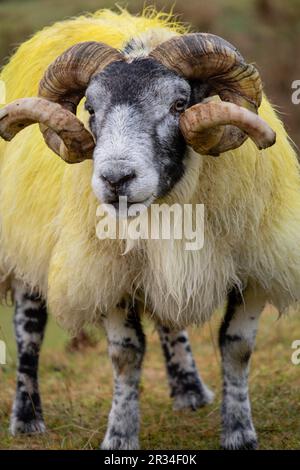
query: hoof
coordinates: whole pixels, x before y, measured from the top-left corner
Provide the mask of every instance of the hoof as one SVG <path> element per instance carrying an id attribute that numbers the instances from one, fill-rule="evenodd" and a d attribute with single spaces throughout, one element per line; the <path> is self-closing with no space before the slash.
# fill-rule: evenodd
<path id="1" fill-rule="evenodd" d="M 16 416 L 11 418 L 10 429 L 10 433 L 14 436 L 20 434 L 37 434 L 44 433 L 46 432 L 46 428 L 43 420 L 41 419 L 33 419 L 27 422 L 19 420 Z"/>
<path id="2" fill-rule="evenodd" d="M 229 435 L 222 437 L 221 442 L 221 447 L 225 450 L 254 450 L 258 448 L 258 443 L 255 431 L 250 430 L 248 431 L 234 431 Z"/>
<path id="3" fill-rule="evenodd" d="M 105 436 L 100 448 L 102 450 L 139 450 L 139 442 L 138 438 L 120 437 L 117 436 L 109 438 L 110 437 Z"/>
<path id="4" fill-rule="evenodd" d="M 174 396 L 173 410 L 176 411 L 181 410 L 185 410 L 185 409 L 194 411 L 209 404 L 213 402 L 214 398 L 214 394 L 209 388 L 205 386 L 201 390 L 197 391 L 189 391 L 184 393 L 178 394 Z"/>

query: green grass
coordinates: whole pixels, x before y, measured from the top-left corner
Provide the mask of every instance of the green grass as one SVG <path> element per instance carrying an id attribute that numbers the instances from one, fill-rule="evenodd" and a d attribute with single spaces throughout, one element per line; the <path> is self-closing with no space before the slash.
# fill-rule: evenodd
<path id="1" fill-rule="evenodd" d="M 0 449 L 90 449 L 98 447 L 104 434 L 112 395 L 112 375 L 103 334 L 99 331 L 97 346 L 82 353 L 67 353 L 64 348 L 69 337 L 50 319 L 41 359 L 40 378 L 45 418 L 48 430 L 44 436 L 11 438 L 8 432 L 9 416 L 15 388 L 15 350 L 11 324 L 11 311 L 3 311 L 0 316 L 1 336 L 8 342 L 8 364 L 0 369 L 1 380 L 0 397 L 1 406 L 0 417 Z M 197 364 L 205 380 L 217 394 L 214 403 L 196 412 L 173 412 L 168 392 L 160 346 L 152 324 L 146 320 L 148 348 L 144 365 L 141 396 L 142 423 L 141 428 L 141 446 L 145 449 L 219 449 L 220 411 L 220 359 L 216 351 L 217 333 L 220 316 L 216 315 L 212 322 L 201 329 L 193 329 L 190 333 Z M 278 320 L 276 311 L 268 310 L 263 316 L 260 327 L 256 350 L 253 356 L 250 383 L 254 421 L 258 432 L 261 449 L 294 449 L 300 447 L 300 429 L 299 425 L 300 407 L 299 397 L 300 367 L 291 363 L 291 341 L 300 338 L 300 318 L 297 312 Z"/>

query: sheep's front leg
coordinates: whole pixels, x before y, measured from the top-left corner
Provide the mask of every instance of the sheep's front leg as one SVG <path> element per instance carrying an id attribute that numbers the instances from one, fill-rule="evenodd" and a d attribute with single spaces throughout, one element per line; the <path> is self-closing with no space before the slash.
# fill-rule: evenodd
<path id="1" fill-rule="evenodd" d="M 254 347 L 259 318 L 265 304 L 265 299 L 263 293 L 256 290 L 246 290 L 243 297 L 234 289 L 229 295 L 227 309 L 220 331 L 219 341 L 220 345 L 222 360 L 223 384 L 222 421 L 222 429 L 221 444 L 224 449 L 255 449 L 257 446 L 257 439 L 255 430 L 252 421 L 248 387 L 249 360 Z"/>
<path id="2" fill-rule="evenodd" d="M 169 328 L 157 325 L 157 327 L 165 359 L 166 366 L 171 397 L 174 399 L 174 410 L 185 409 L 190 409 L 195 410 L 213 401 L 214 395 L 212 391 L 204 384 L 199 373 L 198 373 L 192 352 L 187 331 L 183 330 L 179 331 L 174 331 Z"/>
<path id="3" fill-rule="evenodd" d="M 10 430 L 13 435 L 20 433 L 40 433 L 45 431 L 45 427 L 42 414 L 42 409 L 38 383 L 38 366 L 40 350 L 44 335 L 45 328 L 47 320 L 47 312 L 45 303 L 43 299 L 37 295 L 32 293 L 20 282 L 15 281 L 13 286 L 15 306 L 14 325 L 17 344 L 18 356 L 17 383 L 16 394 L 13 406 L 10 425 Z"/>
<path id="4" fill-rule="evenodd" d="M 107 334 L 109 354 L 112 362 L 114 374 L 114 394 L 112 406 L 109 416 L 107 431 L 101 447 L 103 449 L 117 449 L 130 450 L 139 448 L 139 386 L 142 362 L 145 350 L 145 338 L 142 329 L 138 313 L 134 305 L 123 302 L 113 311 L 108 314 L 103 323 Z"/>

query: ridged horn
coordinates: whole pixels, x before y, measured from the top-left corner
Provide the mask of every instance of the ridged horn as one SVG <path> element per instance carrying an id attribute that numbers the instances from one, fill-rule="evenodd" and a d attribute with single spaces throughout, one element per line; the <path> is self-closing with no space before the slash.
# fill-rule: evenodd
<path id="1" fill-rule="evenodd" d="M 188 144 L 192 146 L 198 153 L 202 154 L 219 155 L 219 143 L 223 140 L 223 152 L 240 146 L 239 139 L 235 139 L 233 135 L 228 133 L 238 128 L 251 138 L 259 149 L 264 149 L 273 145 L 276 140 L 276 133 L 269 127 L 267 123 L 256 114 L 248 110 L 233 103 L 223 102 L 219 99 L 212 98 L 204 103 L 190 107 L 187 111 L 180 116 L 180 126 L 183 133 Z"/>
<path id="2" fill-rule="evenodd" d="M 261 103 L 262 97 L 262 83 L 257 69 L 251 64 L 247 64 L 237 49 L 227 41 L 215 35 L 203 33 L 192 33 L 172 38 L 160 45 L 151 52 L 150 56 L 170 69 L 189 80 L 202 80 L 210 85 L 211 95 L 218 95 L 222 101 L 233 103 L 256 114 Z M 192 114 L 187 110 L 187 115 L 181 117 L 181 129 L 185 138 L 196 151 L 202 148 L 205 154 L 216 156 L 223 152 L 240 146 L 248 136 L 244 129 L 251 129 L 251 122 L 247 128 L 244 121 L 245 117 L 250 118 L 251 114 L 234 113 L 243 116 L 243 123 L 231 118 L 220 127 L 220 118 L 214 123 L 210 120 L 210 126 L 204 130 L 200 123 L 195 118 L 196 114 L 199 119 L 203 112 L 196 113 L 197 106 L 202 107 L 201 103 L 194 106 Z M 219 104 L 217 113 L 219 118 L 221 109 Z M 192 115 L 193 117 L 187 126 L 187 124 Z M 227 109 L 226 116 L 230 114 Z M 188 136 L 185 134 L 189 128 Z M 216 110 L 215 104 L 212 109 Z M 259 120 L 260 125 L 263 120 Z M 208 142 L 212 142 L 211 147 Z M 199 134 L 199 125 L 201 130 Z M 192 138 L 193 134 L 196 140 Z"/>
<path id="3" fill-rule="evenodd" d="M 39 98 L 26 98 L 15 101 L 0 110 L 0 136 L 9 141 L 22 129 L 33 123 L 39 123 L 42 134 L 47 145 L 64 160 L 69 163 L 77 163 L 92 158 L 94 146 L 94 140 L 91 134 L 76 116 L 77 106 L 82 98 L 92 77 L 114 61 L 124 60 L 123 55 L 114 48 L 98 42 L 85 42 L 79 43 L 62 53 L 47 69 L 40 83 L 39 90 Z"/>
<path id="4" fill-rule="evenodd" d="M 39 123 L 44 129 L 45 134 L 51 131 L 51 138 L 49 139 L 51 143 L 50 148 L 63 159 L 69 162 L 78 162 L 88 158 L 92 158 L 94 147 L 94 141 L 92 136 L 80 120 L 78 120 L 74 114 L 67 110 L 57 103 L 51 102 L 42 98 L 25 98 L 14 101 L 0 110 L 0 136 L 8 141 L 12 140 L 19 131 L 32 124 Z"/>
<path id="5" fill-rule="evenodd" d="M 56 58 L 46 71 L 39 85 L 39 96 L 46 99 L 60 103 L 61 105 L 75 114 L 77 106 L 84 95 L 86 89 L 92 77 L 114 61 L 124 60 L 123 55 L 115 49 L 103 43 L 90 41 L 79 43 L 73 46 Z"/>
<path id="6" fill-rule="evenodd" d="M 111 63 L 117 61 L 124 60 L 123 55 L 115 49 L 103 43 L 90 41 L 76 44 L 57 57 L 55 61 L 48 67 L 40 83 L 39 90 L 39 96 L 50 101 L 59 103 L 63 108 L 76 114 L 77 106 L 82 98 L 91 79 L 97 73 L 98 73 Z M 65 152 L 60 156 L 69 163 L 76 163 L 88 158 L 92 158 L 92 152 L 76 154 L 76 148 L 80 151 L 80 146 L 76 145 L 70 153 Z M 50 148 L 55 151 L 60 145 L 57 144 L 58 137 L 53 129 L 40 125 L 41 130 L 45 141 Z M 79 142 L 79 138 L 82 138 L 82 131 L 78 136 L 75 131 L 70 136 L 67 131 L 64 138 L 68 139 L 71 145 L 73 141 Z M 92 136 L 90 135 L 82 144 L 81 149 L 85 148 L 90 149 Z"/>

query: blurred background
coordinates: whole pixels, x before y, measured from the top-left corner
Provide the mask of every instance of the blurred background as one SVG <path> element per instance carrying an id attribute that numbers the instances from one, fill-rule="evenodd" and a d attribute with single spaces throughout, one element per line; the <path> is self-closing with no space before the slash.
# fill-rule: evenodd
<path id="1" fill-rule="evenodd" d="M 93 330 L 77 345 L 50 319 L 41 361 L 41 385 L 47 425 L 50 431 L 44 436 L 12 439 L 7 432 L 15 384 L 16 353 L 12 324 L 12 309 L 0 307 L 0 337 L 7 345 L 7 365 L 0 368 L 0 448 L 5 449 L 87 449 L 97 447 L 103 435 L 111 399 L 111 372 L 104 337 Z M 158 10 L 173 11 L 179 20 L 191 24 L 194 31 L 206 31 L 222 36 L 238 47 L 248 62 L 255 62 L 262 76 L 266 92 L 282 118 L 294 142 L 300 147 L 300 105 L 291 104 L 292 82 L 300 79 L 300 0 L 151 0 L 130 0 L 117 2 L 121 7 L 125 7 L 132 13 L 138 13 L 147 5 L 155 5 Z M 142 408 L 143 420 L 141 441 L 143 448 L 166 449 L 218 449 L 220 390 L 219 357 L 217 351 L 217 332 L 221 316 L 217 315 L 202 331 L 191 329 L 191 339 L 197 363 L 203 372 L 203 377 L 217 393 L 216 401 L 207 408 L 183 416 L 172 413 L 165 376 L 160 346 L 152 323 L 146 322 L 148 345 L 142 389 Z M 254 415 L 262 449 L 291 449 L 299 447 L 299 416 L 300 412 L 299 391 L 299 368 L 290 362 L 292 340 L 300 339 L 299 312 L 292 312 L 287 320 L 283 318 L 278 321 L 278 313 L 269 308 L 262 320 L 250 379 Z M 18 45 L 44 26 L 73 16 L 103 8 L 114 8 L 115 0 L 74 0 L 67 2 L 60 0 L 0 0 L 0 67 L 4 65 Z M 89 349 L 88 353 L 80 354 L 83 349 Z"/>
<path id="2" fill-rule="evenodd" d="M 293 80 L 300 79 L 300 0 L 171 0 L 131 0 L 127 1 L 107 0 L 73 0 L 69 2 L 64 2 L 60 0 L 0 0 L 0 66 L 6 62 L 9 56 L 19 43 L 23 41 L 39 29 L 56 21 L 88 11 L 94 11 L 101 8 L 112 8 L 116 3 L 134 13 L 140 12 L 145 5 L 154 5 L 160 10 L 168 11 L 173 7 L 174 14 L 179 16 L 179 19 L 192 25 L 194 30 L 210 32 L 223 36 L 239 48 L 248 61 L 256 63 L 262 75 L 266 91 L 270 99 L 282 116 L 289 132 L 295 143 L 300 147 L 300 106 L 293 105 L 291 101 L 291 84 Z"/>

